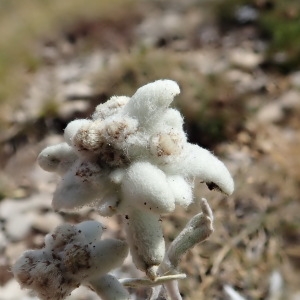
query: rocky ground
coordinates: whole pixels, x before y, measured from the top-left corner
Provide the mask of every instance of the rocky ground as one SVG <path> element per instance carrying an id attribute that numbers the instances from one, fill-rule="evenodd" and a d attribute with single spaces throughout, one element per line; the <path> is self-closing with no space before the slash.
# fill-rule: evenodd
<path id="1" fill-rule="evenodd" d="M 25 249 L 41 247 L 46 234 L 64 221 L 75 222 L 92 218 L 105 223 L 107 227 L 106 236 L 124 236 L 120 219 L 102 219 L 91 208 L 66 214 L 54 212 L 51 207 L 51 199 L 56 183 L 56 177 L 41 170 L 36 163 L 36 157 L 44 147 L 61 141 L 64 127 L 71 119 L 89 116 L 96 104 L 105 101 L 112 95 L 132 95 L 139 86 L 156 79 L 169 78 L 177 81 L 181 87 L 181 93 L 175 104 L 185 116 L 186 126 L 190 140 L 208 148 L 223 159 L 235 179 L 236 191 L 231 197 L 225 197 L 199 184 L 196 195 L 208 198 L 215 215 L 215 231 L 209 240 L 189 251 L 181 263 L 181 269 L 189 278 L 181 282 L 181 291 L 185 299 L 287 299 L 300 300 L 300 220 L 299 216 L 300 148 L 300 71 L 296 68 L 284 74 L 269 64 L 266 50 L 269 43 L 260 36 L 255 23 L 247 22 L 225 31 L 217 21 L 215 12 L 204 3 L 200 5 L 197 1 L 155 1 L 151 3 L 140 1 L 118 19 L 77 22 L 63 34 L 59 34 L 50 41 L 40 43 L 37 55 L 44 61 L 37 70 L 28 75 L 28 84 L 18 103 L 11 112 L 0 135 L 1 152 L 0 192 L 2 196 L 0 209 L 0 300 L 38 299 L 25 290 L 21 290 L 10 274 L 10 266 Z M 171 241 L 198 208 L 196 203 L 186 211 L 179 209 L 172 216 L 163 216 L 165 235 Z M 123 268 L 115 272 L 120 278 L 140 276 L 128 259 Z M 68 299 L 96 299 L 94 293 L 80 287 Z M 133 299 L 145 299 L 145 291 L 132 291 Z"/>

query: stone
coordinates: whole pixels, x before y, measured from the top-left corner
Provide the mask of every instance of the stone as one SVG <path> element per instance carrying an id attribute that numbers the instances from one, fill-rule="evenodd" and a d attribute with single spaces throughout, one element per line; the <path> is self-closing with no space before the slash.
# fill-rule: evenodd
<path id="1" fill-rule="evenodd" d="M 42 232 L 44 232 L 46 233 L 54 231 L 54 229 L 58 226 L 63 223 L 63 218 L 58 214 L 51 211 L 43 215 L 39 214 L 35 214 L 32 219 L 32 227 Z"/>
<path id="2" fill-rule="evenodd" d="M 229 62 L 233 65 L 247 70 L 252 70 L 258 67 L 260 63 L 262 63 L 263 59 L 263 55 L 259 53 L 255 53 L 254 51 L 241 48 L 237 48 L 235 49 L 231 49 L 228 55 Z"/>
<path id="3" fill-rule="evenodd" d="M 274 102 L 267 104 L 260 109 L 257 114 L 257 119 L 259 122 L 267 124 L 268 123 L 274 123 L 278 122 L 282 120 L 284 116 L 281 105 L 280 105 L 277 100 L 276 102 Z"/>
<path id="4" fill-rule="evenodd" d="M 297 72 L 293 72 L 289 77 L 291 84 L 293 87 L 298 88 L 300 89 L 300 71 L 295 71 Z"/>
<path id="5" fill-rule="evenodd" d="M 32 218 L 34 213 L 29 214 L 25 214 L 15 213 L 9 218 L 8 219 L 5 225 L 6 234 L 7 234 L 11 241 L 18 241 L 24 239 L 29 233 L 31 229 L 32 225 Z"/>

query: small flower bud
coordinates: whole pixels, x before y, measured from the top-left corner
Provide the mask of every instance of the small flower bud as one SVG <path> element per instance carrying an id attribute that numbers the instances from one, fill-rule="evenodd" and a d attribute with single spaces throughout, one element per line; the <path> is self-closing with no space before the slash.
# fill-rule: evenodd
<path id="1" fill-rule="evenodd" d="M 129 97 L 125 96 L 114 96 L 104 103 L 100 104 L 97 106 L 93 115 L 92 118 L 94 120 L 98 119 L 103 120 L 112 115 L 119 113 L 124 106 L 130 99 Z"/>
<path id="2" fill-rule="evenodd" d="M 88 123 L 83 125 L 76 133 L 73 138 L 73 143 L 74 147 L 78 150 L 79 153 L 83 152 L 82 154 L 86 156 L 88 155 L 84 152 L 89 152 L 94 153 L 98 151 L 102 146 L 104 142 L 103 136 L 104 128 L 104 122 L 100 120 L 96 120 L 98 121 Z"/>
<path id="3" fill-rule="evenodd" d="M 179 159 L 180 155 L 183 151 L 183 149 L 185 142 L 185 135 L 180 132 L 173 130 L 168 131 L 170 132 L 160 132 L 150 137 L 150 152 L 152 155 L 155 162 L 160 165 L 160 164 L 175 163 L 177 159 Z"/>
<path id="4" fill-rule="evenodd" d="M 78 120 L 71 121 L 67 126 L 65 129 L 64 134 L 65 141 L 71 146 L 73 145 L 73 141 L 74 137 L 79 129 L 82 127 L 87 125 L 91 123 L 91 120 L 83 119 L 76 119 Z"/>

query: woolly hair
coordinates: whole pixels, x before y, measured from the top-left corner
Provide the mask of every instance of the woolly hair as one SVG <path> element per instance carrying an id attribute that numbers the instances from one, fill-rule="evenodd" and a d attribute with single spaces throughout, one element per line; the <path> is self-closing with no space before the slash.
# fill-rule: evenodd
<path id="1" fill-rule="evenodd" d="M 228 170 L 224 164 L 215 156 L 207 150 L 197 145 L 187 143 L 184 148 L 184 150 L 179 160 L 176 161 L 176 164 L 166 164 L 159 167 L 168 174 L 183 174 L 181 175 L 187 178 L 196 179 L 203 181 L 207 183 L 209 187 L 218 189 L 228 195 L 232 194 L 234 187 L 234 183 L 232 178 Z"/>
<path id="2" fill-rule="evenodd" d="M 121 112 L 123 107 L 125 106 L 130 99 L 130 97 L 124 96 L 112 96 L 109 100 L 104 103 L 98 105 L 95 110 L 94 114 L 92 115 L 92 119 L 94 120 L 98 119 L 103 120 L 110 116 L 115 115 Z"/>
<path id="3" fill-rule="evenodd" d="M 173 211 L 175 208 L 175 199 L 167 182 L 166 175 L 161 170 L 147 162 L 136 162 L 130 166 L 122 181 L 121 189 L 122 197 L 121 209 L 126 212 L 132 208 L 136 208 L 153 213 L 159 214 Z"/>

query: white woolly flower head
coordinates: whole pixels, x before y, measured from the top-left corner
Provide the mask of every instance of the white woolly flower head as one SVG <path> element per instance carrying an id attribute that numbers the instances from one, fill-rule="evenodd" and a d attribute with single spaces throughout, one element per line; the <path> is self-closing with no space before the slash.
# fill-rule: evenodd
<path id="1" fill-rule="evenodd" d="M 104 227 L 99 223 L 95 221 L 87 221 L 76 225 L 65 224 L 58 227 L 52 234 L 48 234 L 45 239 L 45 245 L 44 249 L 26 251 L 22 255 L 12 267 L 12 271 L 15 277 L 22 287 L 31 289 L 37 293 L 38 297 L 44 300 L 56 299 L 61 300 L 67 296 L 77 287 L 81 284 L 88 284 L 89 281 L 103 276 L 112 269 L 121 265 L 128 252 L 127 244 L 122 241 L 110 239 L 101 241 L 100 238 Z"/>
<path id="2" fill-rule="evenodd" d="M 53 205 L 55 209 L 70 209 L 87 205 L 94 205 L 103 216 L 110 216 L 117 213 L 124 215 L 127 225 L 127 236 L 134 261 L 137 267 L 146 272 L 153 280 L 156 276 L 156 270 L 164 257 L 165 249 L 164 239 L 160 225 L 160 214 L 173 212 L 176 204 L 186 207 L 193 201 L 193 188 L 196 181 L 205 182 L 210 189 L 217 189 L 227 194 L 232 194 L 234 187 L 233 180 L 225 165 L 213 154 L 197 145 L 189 144 L 183 128 L 183 118 L 177 110 L 169 107 L 175 96 L 181 93 L 178 84 L 171 80 L 159 80 L 140 87 L 132 97 L 114 96 L 105 103 L 98 105 L 90 120 L 75 120 L 66 127 L 64 136 L 66 143 L 60 146 L 45 149 L 39 156 L 39 163 L 45 170 L 59 173 L 62 177 L 54 194 Z M 73 257 L 82 256 L 83 247 L 79 252 L 68 248 L 67 252 L 75 251 Z M 195 242 L 197 237 L 191 236 Z"/>

